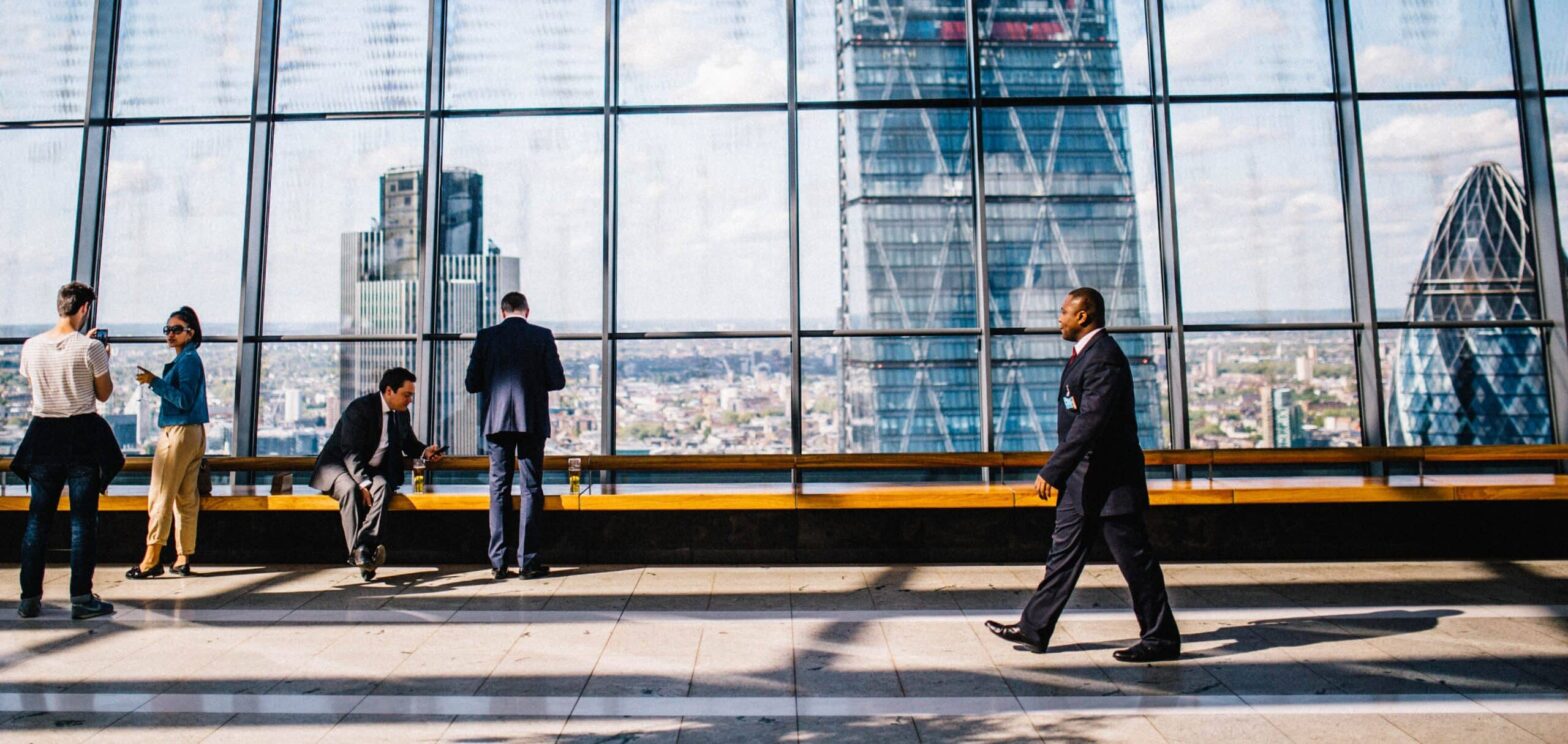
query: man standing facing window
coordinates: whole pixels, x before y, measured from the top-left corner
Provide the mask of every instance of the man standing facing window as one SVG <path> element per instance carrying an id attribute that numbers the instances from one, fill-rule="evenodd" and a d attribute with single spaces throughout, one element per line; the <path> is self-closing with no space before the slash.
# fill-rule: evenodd
<path id="1" fill-rule="evenodd" d="M 550 568 L 541 561 L 538 525 L 544 498 L 542 487 L 544 446 L 550 434 L 549 392 L 565 388 L 564 374 L 553 334 L 549 329 L 528 323 L 529 307 L 525 295 L 512 291 L 501 298 L 501 323 L 478 332 L 465 377 L 466 391 L 480 395 L 481 430 L 485 438 L 490 461 L 489 557 L 494 579 L 506 579 L 509 566 L 514 559 L 524 580 L 548 575 Z M 506 526 L 512 481 L 520 459 L 522 466 L 522 489 L 515 545 L 508 538 Z"/>

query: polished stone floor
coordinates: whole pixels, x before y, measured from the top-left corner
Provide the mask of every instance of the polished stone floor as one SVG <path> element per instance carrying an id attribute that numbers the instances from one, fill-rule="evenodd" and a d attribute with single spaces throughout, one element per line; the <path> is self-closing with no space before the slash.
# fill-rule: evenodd
<path id="1" fill-rule="evenodd" d="M 610 566 L 561 567 L 547 580 L 494 582 L 480 567 L 388 566 L 368 585 L 348 566 L 206 566 L 197 577 L 125 581 L 122 566 L 101 566 L 97 591 L 122 609 L 110 619 L 69 620 L 65 566 L 51 566 L 43 617 L 21 621 L 7 606 L 0 618 L 0 741 L 446 741 L 913 742 L 917 741 L 1568 742 L 1568 562 L 1499 562 L 1176 564 L 1165 567 L 1185 641 L 1183 660 L 1157 665 L 1120 665 L 1110 653 L 1137 636 L 1124 585 L 1114 566 L 1090 566 L 1046 656 L 1024 653 L 986 633 L 984 619 L 1011 620 L 1042 572 L 1038 566 L 696 567 Z M 0 568 L 0 582 L 15 588 L 15 566 Z"/>

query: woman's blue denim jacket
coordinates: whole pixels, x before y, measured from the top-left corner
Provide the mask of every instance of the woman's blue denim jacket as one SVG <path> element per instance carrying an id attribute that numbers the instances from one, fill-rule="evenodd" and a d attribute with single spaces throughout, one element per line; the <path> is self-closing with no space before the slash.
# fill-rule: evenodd
<path id="1" fill-rule="evenodd" d="M 148 387 L 162 399 L 158 417 L 159 427 L 209 423 L 209 414 L 205 386 L 204 365 L 194 346 L 187 345 L 173 360 L 164 366 L 162 377 L 155 377 Z"/>

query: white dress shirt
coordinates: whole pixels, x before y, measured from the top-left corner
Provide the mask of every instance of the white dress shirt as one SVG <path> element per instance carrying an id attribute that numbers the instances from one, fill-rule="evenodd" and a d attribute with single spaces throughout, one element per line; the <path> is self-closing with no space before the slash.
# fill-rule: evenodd
<path id="1" fill-rule="evenodd" d="M 1104 330 L 1103 328 L 1096 328 L 1083 336 L 1075 343 L 1074 350 L 1075 355 L 1082 352 L 1092 338 Z"/>
<path id="2" fill-rule="evenodd" d="M 379 398 L 381 405 L 381 433 L 377 448 L 368 464 L 373 468 L 380 468 L 386 452 L 389 446 L 389 424 L 387 417 L 391 410 L 384 396 L 380 394 Z M 365 488 L 369 488 L 372 480 L 368 479 L 359 484 Z"/>

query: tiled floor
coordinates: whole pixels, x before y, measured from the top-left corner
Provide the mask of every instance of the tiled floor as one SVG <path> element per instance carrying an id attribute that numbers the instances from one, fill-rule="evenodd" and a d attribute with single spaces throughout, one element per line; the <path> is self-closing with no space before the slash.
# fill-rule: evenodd
<path id="1" fill-rule="evenodd" d="M 68 620 L 65 567 L 50 567 L 44 616 L 22 621 L 7 609 L 0 617 L 0 741 L 736 741 L 1568 742 L 1568 562 L 1417 563 L 1167 565 L 1167 577 L 1185 638 L 1184 659 L 1159 665 L 1120 665 L 1110 654 L 1137 636 L 1122 580 L 1113 566 L 1090 566 L 1047 656 L 1023 653 L 987 634 L 985 619 L 1011 620 L 1041 574 L 1038 566 L 759 567 L 562 567 L 547 580 L 495 582 L 478 567 L 388 566 L 368 585 L 351 568 L 210 566 L 197 577 L 125 582 L 121 566 L 102 566 L 97 591 L 122 609 L 112 619 Z M 15 587 L 15 567 L 6 567 L 0 584 Z"/>

